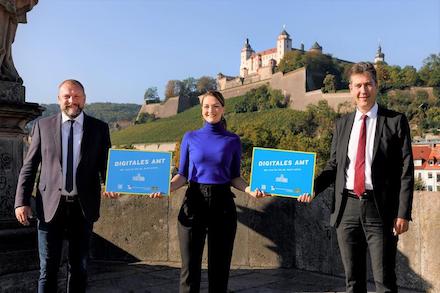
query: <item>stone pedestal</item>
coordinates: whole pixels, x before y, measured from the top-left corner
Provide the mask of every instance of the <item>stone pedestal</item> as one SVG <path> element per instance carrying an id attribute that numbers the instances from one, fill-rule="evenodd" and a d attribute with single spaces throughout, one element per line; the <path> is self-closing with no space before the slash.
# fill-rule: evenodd
<path id="1" fill-rule="evenodd" d="M 24 227 L 19 225 L 15 218 L 14 207 L 15 192 L 19 173 L 22 165 L 25 152 L 27 145 L 27 132 L 25 129 L 26 124 L 30 121 L 41 115 L 44 108 L 35 103 L 26 103 L 24 98 L 25 94 L 25 88 L 21 85 L 9 82 L 0 81 L 0 264 L 0 275 L 7 273 L 35 269 L 37 265 L 37 250 L 35 220 L 30 227 Z"/>

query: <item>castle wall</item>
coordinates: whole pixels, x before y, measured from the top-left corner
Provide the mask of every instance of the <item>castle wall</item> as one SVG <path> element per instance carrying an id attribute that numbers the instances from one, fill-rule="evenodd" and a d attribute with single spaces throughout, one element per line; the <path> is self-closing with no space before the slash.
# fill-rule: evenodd
<path id="1" fill-rule="evenodd" d="M 265 79 L 267 80 L 262 80 L 252 83 L 248 83 L 243 85 L 227 88 L 221 91 L 225 99 L 226 99 L 243 95 L 252 89 L 260 87 L 260 86 L 269 84 L 270 80 L 271 79 Z"/>
<path id="2" fill-rule="evenodd" d="M 336 110 L 340 104 L 348 103 L 346 104 L 353 107 L 353 108 L 349 107 L 347 110 L 354 109 L 354 104 L 353 103 L 352 98 L 349 92 L 343 93 L 324 93 L 320 90 L 316 90 L 309 92 L 305 93 L 305 98 L 299 102 L 298 109 L 302 110 L 306 108 L 308 104 L 317 104 L 321 100 L 325 100 L 328 102 L 329 106 Z"/>
<path id="3" fill-rule="evenodd" d="M 155 151 L 168 152 L 172 152 L 175 150 L 177 142 L 165 142 L 163 143 L 147 143 L 149 144 L 141 143 L 133 144 L 134 149 L 138 150 L 149 151 Z"/>
<path id="4" fill-rule="evenodd" d="M 282 94 L 288 97 L 290 101 L 289 104 L 292 109 L 299 110 L 305 110 L 308 104 L 316 104 L 321 100 L 327 100 L 329 105 L 337 111 L 339 104 L 346 103 L 351 103 L 351 97 L 349 93 L 343 93 L 323 94 L 320 89 L 318 90 L 306 92 L 306 87 L 308 75 L 305 67 L 284 74 L 281 72 L 272 73 L 272 68 L 268 67 L 260 68 L 259 74 L 249 76 L 243 79 L 241 83 L 239 78 L 227 81 L 225 77 L 219 80 L 220 89 L 225 98 L 229 98 L 243 95 L 252 89 L 257 88 L 265 84 L 270 86 L 271 88 L 281 90 Z"/>
<path id="5" fill-rule="evenodd" d="M 436 99 L 436 98 L 433 91 L 433 87 L 410 87 L 410 89 L 409 90 L 412 95 L 414 95 L 419 91 L 423 91 L 427 93 L 430 100 Z M 390 92 L 389 90 L 389 94 L 395 94 L 396 92 L 395 90 L 391 90 Z"/>
<path id="6" fill-rule="evenodd" d="M 180 109 L 179 108 L 179 102 L 180 98 L 181 97 L 177 96 L 176 97 L 172 97 L 168 99 L 164 104 L 160 103 L 146 104 L 142 105 L 141 110 L 140 108 L 139 114 L 144 113 L 154 114 L 156 118 L 164 118 L 176 115 L 179 111 L 179 110 L 184 111 Z"/>
<path id="7" fill-rule="evenodd" d="M 305 68 L 300 68 L 298 69 L 284 74 L 280 72 L 273 74 L 270 84 L 271 88 L 281 90 L 282 94 L 288 97 L 290 101 L 289 104 L 292 109 L 302 110 L 300 105 L 304 104 L 305 86 L 306 71 Z"/>

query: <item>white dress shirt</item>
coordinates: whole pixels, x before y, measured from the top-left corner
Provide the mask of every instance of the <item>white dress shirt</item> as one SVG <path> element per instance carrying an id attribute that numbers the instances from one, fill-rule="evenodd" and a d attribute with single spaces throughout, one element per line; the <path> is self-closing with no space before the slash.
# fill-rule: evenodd
<path id="1" fill-rule="evenodd" d="M 373 187 L 371 175 L 371 168 L 375 135 L 376 130 L 377 118 L 378 105 L 377 102 L 365 115 L 369 116 L 366 120 L 366 135 L 365 168 L 365 186 L 366 190 L 373 190 Z M 345 188 L 350 190 L 354 189 L 355 166 L 360 132 L 362 124 L 362 117 L 363 113 L 358 110 L 356 110 L 354 121 L 350 136 L 348 148 L 348 166 L 345 172 L 346 180 L 346 184 Z"/>
<path id="2" fill-rule="evenodd" d="M 73 141 L 73 188 L 71 192 L 67 192 L 65 189 L 66 178 L 67 164 L 68 140 L 70 129 L 71 122 L 69 122 L 70 118 L 62 112 L 62 123 L 61 127 L 62 147 L 62 168 L 63 178 L 62 195 L 77 195 L 78 193 L 76 183 L 76 172 L 77 168 L 80 158 L 80 151 L 83 132 L 84 115 L 82 111 L 74 120 L 76 121 L 73 124 L 73 134 L 74 132 Z"/>

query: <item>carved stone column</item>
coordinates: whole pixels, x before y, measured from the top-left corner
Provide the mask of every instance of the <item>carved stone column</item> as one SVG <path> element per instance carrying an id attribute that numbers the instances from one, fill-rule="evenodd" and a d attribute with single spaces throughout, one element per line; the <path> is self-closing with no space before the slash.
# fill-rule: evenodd
<path id="1" fill-rule="evenodd" d="M 44 108 L 35 103 L 29 103 L 25 102 L 25 87 L 15 82 L 0 81 L 0 264 L 0 275 L 5 273 L 23 271 L 36 268 L 37 264 L 37 250 L 35 221 L 28 227 L 20 226 L 15 218 L 14 207 L 15 194 L 18 177 L 20 171 L 27 146 L 27 132 L 25 128 L 26 124 L 30 121 L 41 115 Z"/>

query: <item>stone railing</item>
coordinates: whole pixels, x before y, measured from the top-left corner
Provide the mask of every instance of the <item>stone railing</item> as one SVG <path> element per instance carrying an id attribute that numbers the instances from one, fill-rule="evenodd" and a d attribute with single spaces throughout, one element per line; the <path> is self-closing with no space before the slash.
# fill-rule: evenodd
<path id="1" fill-rule="evenodd" d="M 236 202 L 239 221 L 232 264 L 237 267 L 293 267 L 342 277 L 343 273 L 335 231 L 329 225 L 329 196 L 321 195 L 310 205 L 298 204 L 294 199 L 280 198 L 255 199 L 235 190 Z M 95 258 L 117 259 L 131 261 L 142 261 L 180 263 L 180 258 L 176 226 L 178 213 L 184 194 L 184 188 L 168 197 L 154 200 L 144 196 L 123 196 L 116 200 L 105 199 L 102 204 L 100 221 L 96 222 L 93 252 Z M 414 194 L 413 221 L 410 225 L 410 231 L 400 237 L 397 259 L 397 267 L 399 286 L 437 293 L 440 288 L 440 259 L 439 255 L 440 239 L 436 234 L 440 229 L 440 193 L 425 192 Z"/>

